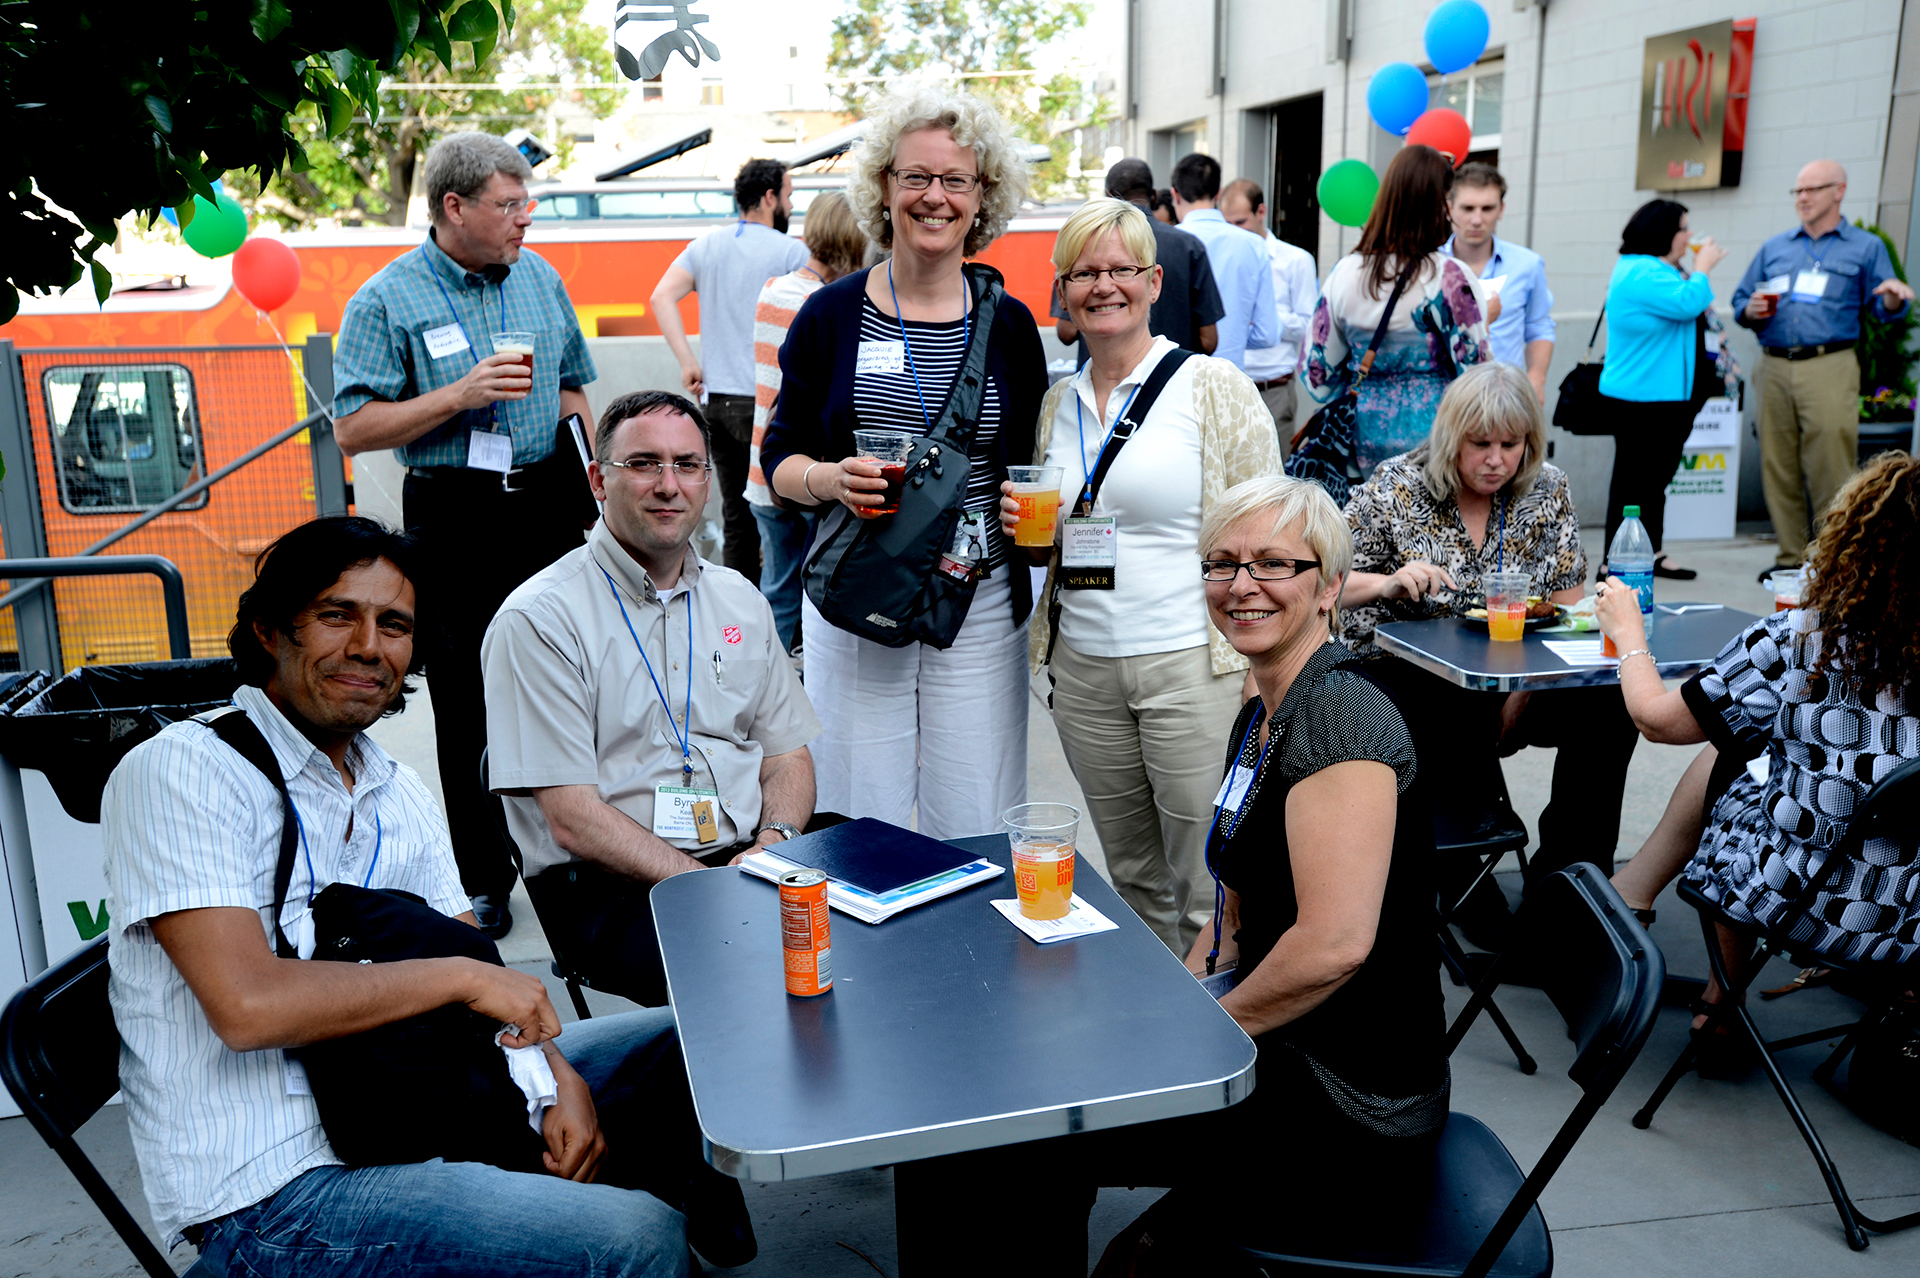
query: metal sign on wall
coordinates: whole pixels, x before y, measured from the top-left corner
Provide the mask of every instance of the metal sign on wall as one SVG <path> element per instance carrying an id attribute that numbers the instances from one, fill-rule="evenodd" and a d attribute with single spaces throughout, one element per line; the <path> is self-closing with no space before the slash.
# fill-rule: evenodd
<path id="1" fill-rule="evenodd" d="M 1636 178 L 1637 188 L 1670 191 L 1739 185 L 1754 23 L 1745 18 L 1739 22 L 1731 20 L 1648 38 L 1645 43 Z"/>

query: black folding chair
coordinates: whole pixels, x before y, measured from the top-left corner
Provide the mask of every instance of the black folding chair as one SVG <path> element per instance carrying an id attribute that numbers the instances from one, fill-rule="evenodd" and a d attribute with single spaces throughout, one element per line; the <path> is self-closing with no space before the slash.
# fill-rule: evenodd
<path id="1" fill-rule="evenodd" d="M 1565 1020 L 1577 1051 L 1569 1073 L 1583 1095 L 1530 1173 L 1523 1173 L 1497 1136 L 1471 1115 L 1451 1113 L 1433 1152 L 1432 1178 L 1419 1199 L 1368 1202 L 1366 1229 L 1323 1215 L 1294 1220 L 1281 1215 L 1261 1223 L 1262 1233 L 1235 1239 L 1241 1254 L 1268 1275 L 1294 1274 L 1541 1278 L 1552 1272 L 1552 1243 L 1536 1200 L 1642 1049 L 1658 1012 L 1665 965 L 1659 949 L 1596 867 L 1582 862 L 1536 882 L 1516 920 L 1517 942 L 1493 966 L 1449 1031 L 1446 1046 L 1450 1054 L 1489 1001 L 1509 955 L 1531 958 L 1545 990 Z"/>
<path id="2" fill-rule="evenodd" d="M 1842 1036 L 1837 1048 L 1813 1071 L 1815 1080 L 1829 1087 L 1836 1071 L 1864 1035 L 1887 1018 L 1896 999 L 1920 982 L 1920 960 L 1905 962 L 1813 952 L 1808 945 L 1824 931 L 1816 921 L 1822 906 L 1821 896 L 1831 885 L 1920 873 L 1920 759 L 1902 763 L 1868 791 L 1845 832 L 1795 906 L 1770 929 L 1736 919 L 1688 882 L 1678 884 L 1677 895 L 1698 912 L 1711 971 L 1725 994 L 1697 1035 L 1714 1034 L 1722 1024 L 1751 1046 L 1823 1175 L 1850 1247 L 1862 1251 L 1869 1243 L 1863 1230 L 1885 1233 L 1920 1225 L 1920 1211 L 1884 1221 L 1865 1215 L 1850 1197 L 1832 1159 L 1774 1058 L 1776 1053 Z M 1863 1015 L 1853 1022 L 1771 1041 L 1765 1040 L 1741 996 L 1774 954 L 1800 967 L 1825 966 L 1843 978 L 1846 991 L 1866 1005 Z M 1684 1050 L 1632 1122 L 1636 1128 L 1648 1129 L 1656 1110 L 1697 1059 L 1697 1036 Z M 1715 933 L 1718 925 L 1755 941 L 1755 955 L 1742 981 L 1731 980 Z M 1884 840 L 1895 849 L 1893 861 L 1886 860 L 1884 843 L 1872 864 L 1862 856 L 1866 845 Z"/>
<path id="3" fill-rule="evenodd" d="M 1516 855 L 1523 873 L 1526 869 L 1527 829 L 1513 809 L 1502 771 L 1496 760 L 1487 776 L 1474 786 L 1452 786 L 1437 800 L 1434 813 L 1435 850 L 1443 864 L 1471 857 L 1478 865 L 1468 885 L 1456 894 L 1443 889 L 1439 898 L 1438 937 L 1444 963 L 1457 987 L 1473 985 L 1468 958 L 1451 929 L 1467 900 L 1486 883 L 1501 858 L 1510 852 Z M 1489 1000 L 1485 1009 L 1514 1054 L 1522 1074 L 1535 1074 L 1537 1066 L 1498 1007 Z"/>
<path id="4" fill-rule="evenodd" d="M 74 1135 L 119 1089 L 120 1040 L 108 1001 L 108 940 L 104 936 L 80 949 L 15 993 L 0 1018 L 0 1065 L 8 1089 L 43 1140 L 60 1157 L 151 1278 L 176 1278 L 172 1267 L 75 1141 Z M 189 1275 L 206 1275 L 204 1266 L 196 1262 Z"/>
<path id="5" fill-rule="evenodd" d="M 483 747 L 479 765 L 480 781 L 499 833 L 513 860 L 516 870 L 527 884 L 529 897 L 537 917 L 541 917 L 542 929 L 553 956 L 550 967 L 553 976 L 565 984 L 579 1019 L 591 1019 L 591 1012 L 582 992 L 583 988 L 593 988 L 591 981 L 566 957 L 565 944 L 559 930 L 549 926 L 546 919 L 540 916 L 540 905 L 531 881 L 525 879 L 523 856 L 512 835 L 505 816 L 504 799 L 492 793 L 489 784 L 488 749 Z"/>

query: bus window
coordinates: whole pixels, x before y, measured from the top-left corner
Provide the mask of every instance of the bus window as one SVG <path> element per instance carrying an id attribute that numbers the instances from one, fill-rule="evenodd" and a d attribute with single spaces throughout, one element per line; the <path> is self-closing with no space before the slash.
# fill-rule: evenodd
<path id="1" fill-rule="evenodd" d="M 139 512 L 151 508 L 201 477 L 202 450 L 192 380 L 187 368 L 177 365 L 117 365 L 113 366 L 60 366 L 45 371 L 43 386 L 62 508 L 76 514 Z M 181 508 L 194 509 L 207 505 L 206 492 Z"/>
<path id="2" fill-rule="evenodd" d="M 727 190 L 606 191 L 598 196 L 598 216 L 604 219 L 623 218 L 646 219 L 696 218 L 726 218 L 736 213 L 732 192 Z"/>
<path id="3" fill-rule="evenodd" d="M 592 218 L 592 196 L 583 194 L 548 194 L 539 196 L 531 215 L 535 220 L 558 219 L 570 220 Z"/>

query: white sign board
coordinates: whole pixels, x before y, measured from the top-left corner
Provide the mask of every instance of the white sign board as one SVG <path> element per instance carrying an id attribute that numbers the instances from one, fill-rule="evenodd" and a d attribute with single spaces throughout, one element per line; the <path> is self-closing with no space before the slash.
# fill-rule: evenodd
<path id="1" fill-rule="evenodd" d="M 1730 538 L 1734 535 L 1738 501 L 1740 428 L 1742 418 L 1736 401 L 1717 396 L 1707 402 L 1696 417 L 1679 465 L 1667 489 L 1664 538 L 1668 540 L 1705 540 Z"/>
<path id="2" fill-rule="evenodd" d="M 34 855 L 34 867 L 47 964 L 53 964 L 104 933 L 109 925 L 102 825 L 78 822 L 66 812 L 45 773 L 24 767 L 19 774 Z"/>

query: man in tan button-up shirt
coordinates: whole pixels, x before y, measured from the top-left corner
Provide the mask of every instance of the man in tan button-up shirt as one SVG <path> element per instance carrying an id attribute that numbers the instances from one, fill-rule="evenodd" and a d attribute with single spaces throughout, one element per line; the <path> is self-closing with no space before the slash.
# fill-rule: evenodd
<path id="1" fill-rule="evenodd" d="M 647 896 L 653 884 L 671 875 L 735 861 L 748 850 L 792 837 L 813 815 L 814 774 L 806 744 L 821 728 L 777 637 L 770 608 L 753 584 L 732 570 L 704 561 L 690 545 L 710 480 L 707 428 L 696 406 L 669 392 L 641 392 L 617 399 L 602 417 L 588 476 L 605 512 L 586 545 L 562 558 L 509 595 L 483 639 L 492 788 L 507 797 L 508 820 L 543 927 L 594 986 L 654 1007 L 667 1001 Z"/>

